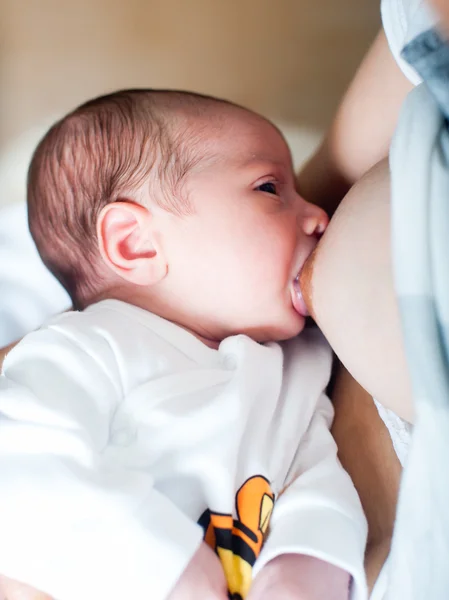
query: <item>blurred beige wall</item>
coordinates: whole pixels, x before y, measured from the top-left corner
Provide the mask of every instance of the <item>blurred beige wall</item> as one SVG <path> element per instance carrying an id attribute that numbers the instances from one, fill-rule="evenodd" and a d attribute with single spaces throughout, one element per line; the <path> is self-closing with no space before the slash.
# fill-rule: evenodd
<path id="1" fill-rule="evenodd" d="M 144 86 L 185 88 L 227 97 L 276 118 L 312 126 L 324 126 L 328 121 L 340 95 L 379 25 L 379 0 L 27 0 L 0 0 L 1 21 L 0 72 L 2 114 L 1 141 L 8 139 L 47 115 L 67 110 L 90 96 L 120 87 Z"/>
<path id="2" fill-rule="evenodd" d="M 4 172 L 10 173 L 18 136 L 33 127 L 62 114 L 92 96 L 123 87 L 141 86 L 189 89 L 232 99 L 283 123 L 295 133 L 304 129 L 319 132 L 328 124 L 340 96 L 379 26 L 379 0 L 26 0 L 0 0 L 0 98 L 1 106 L 0 143 Z M 8 202 L 8 197 L 0 198 L 0 202 Z"/>

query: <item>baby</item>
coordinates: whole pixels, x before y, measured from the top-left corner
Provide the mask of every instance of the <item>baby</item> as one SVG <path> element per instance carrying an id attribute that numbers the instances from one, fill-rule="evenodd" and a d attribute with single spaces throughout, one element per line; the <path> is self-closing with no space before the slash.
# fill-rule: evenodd
<path id="1" fill-rule="evenodd" d="M 54 125 L 37 148 L 29 171 L 28 202 L 30 228 L 44 262 L 70 293 L 76 311 L 62 315 L 23 340 L 6 358 L 0 384 L 0 572 L 10 580 L 20 581 L 59 600 L 190 599 L 288 598 L 337 600 L 366 598 L 363 560 L 366 535 L 365 518 L 351 480 L 338 461 L 331 433 L 332 407 L 324 392 L 330 375 L 331 352 L 317 330 L 303 330 L 307 313 L 298 283 L 300 270 L 327 224 L 326 214 L 297 195 L 290 151 L 278 130 L 264 118 L 228 102 L 186 92 L 126 90 L 90 101 Z"/>

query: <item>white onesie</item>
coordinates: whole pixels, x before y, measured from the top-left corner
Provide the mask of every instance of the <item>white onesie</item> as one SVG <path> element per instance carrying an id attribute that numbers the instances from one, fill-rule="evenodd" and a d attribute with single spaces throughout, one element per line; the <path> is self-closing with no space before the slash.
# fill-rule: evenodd
<path id="1" fill-rule="evenodd" d="M 59 600 L 121 600 L 128 598 L 165 599 L 204 537 L 218 552 L 234 592 L 244 594 L 253 576 L 276 555 L 291 552 L 315 556 L 347 570 L 353 577 L 353 598 L 367 598 L 363 562 L 367 526 L 355 488 L 336 457 L 336 445 L 328 429 L 334 412 L 324 392 L 331 368 L 331 352 L 318 330 L 309 330 L 285 344 L 259 344 L 242 335 L 225 339 L 217 350 L 210 349 L 185 330 L 146 311 L 118 301 L 108 299 L 80 313 L 66 313 L 23 340 L 6 358 L 0 389 L 0 573 L 43 590 Z"/>

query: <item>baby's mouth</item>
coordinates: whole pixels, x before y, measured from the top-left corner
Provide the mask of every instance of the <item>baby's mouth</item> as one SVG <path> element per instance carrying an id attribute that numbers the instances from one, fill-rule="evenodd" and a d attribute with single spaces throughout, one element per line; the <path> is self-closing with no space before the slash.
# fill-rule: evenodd
<path id="1" fill-rule="evenodd" d="M 304 317 L 309 317 L 309 312 L 306 305 L 301 288 L 300 283 L 301 269 L 297 275 L 293 282 L 292 287 L 292 303 L 297 313 Z"/>

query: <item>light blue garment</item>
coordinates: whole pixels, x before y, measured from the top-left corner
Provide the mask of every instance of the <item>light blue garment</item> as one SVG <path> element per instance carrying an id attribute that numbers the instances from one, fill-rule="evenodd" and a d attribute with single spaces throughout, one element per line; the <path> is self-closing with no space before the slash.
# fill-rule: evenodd
<path id="1" fill-rule="evenodd" d="M 403 55 L 422 77 L 424 83 L 411 92 L 404 104 L 390 154 L 392 206 L 392 240 L 395 281 L 402 322 L 407 359 L 411 376 L 416 417 L 410 452 L 402 481 L 397 519 L 390 563 L 390 579 L 387 596 L 388 600 L 449 600 L 449 168 L 449 131 L 446 117 L 449 113 L 449 48 L 435 31 L 427 31 L 411 42 L 404 50 Z"/>

